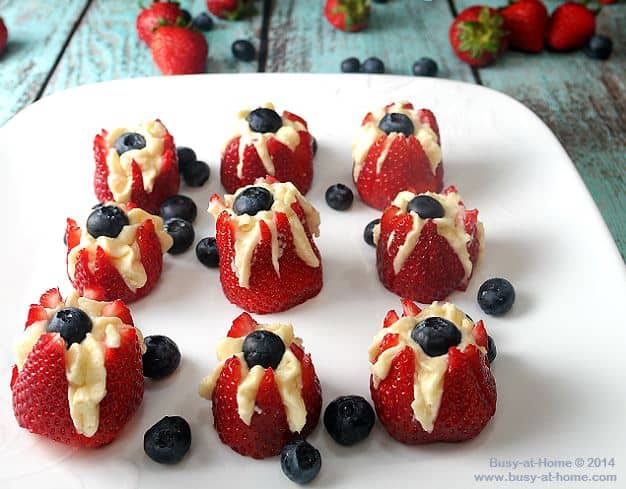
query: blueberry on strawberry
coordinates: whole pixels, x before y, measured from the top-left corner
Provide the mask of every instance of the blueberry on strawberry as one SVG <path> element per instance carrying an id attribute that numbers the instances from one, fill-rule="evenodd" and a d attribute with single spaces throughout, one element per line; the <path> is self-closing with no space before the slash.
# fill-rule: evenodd
<path id="1" fill-rule="evenodd" d="M 215 237 L 206 237 L 199 241 L 196 246 L 196 255 L 199 261 L 208 268 L 215 268 L 219 266 L 219 252 Z"/>
<path id="2" fill-rule="evenodd" d="M 161 218 L 165 221 L 175 217 L 180 218 L 193 223 L 197 215 L 197 207 L 192 199 L 183 195 L 175 195 L 165 200 L 161 206 L 160 213 Z"/>
<path id="3" fill-rule="evenodd" d="M 146 350 L 142 357 L 143 363 L 143 370 L 144 376 L 156 380 L 161 379 L 168 376 L 174 372 L 180 364 L 181 358 L 180 350 L 174 341 L 167 336 L 159 335 L 152 335 L 144 338 L 144 342 Z"/>
<path id="4" fill-rule="evenodd" d="M 363 397 L 354 395 L 339 397 L 330 403 L 325 410 L 323 419 L 326 429 L 332 438 L 339 444 L 345 446 L 351 446 L 363 440 L 368 437 L 373 427 L 375 420 L 375 416 L 374 411 L 370 404 Z"/>
<path id="5" fill-rule="evenodd" d="M 147 430 L 144 436 L 144 451 L 151 459 L 158 463 L 167 464 L 173 464 L 177 463 L 185 456 L 189 449 L 191 444 L 191 430 L 189 425 L 185 419 L 179 416 L 166 416 Z"/>
<path id="6" fill-rule="evenodd" d="M 435 77 L 438 72 L 438 66 L 436 62 L 432 59 L 427 57 L 422 57 L 413 64 L 412 69 L 413 74 L 416 76 Z"/>
<path id="7" fill-rule="evenodd" d="M 459 330 L 454 323 L 444 318 L 434 316 L 425 319 L 416 325 L 411 333 L 411 337 L 422 349 L 426 354 L 432 357 L 440 356 L 446 354 L 451 347 L 456 346 L 460 343 L 462 338 Z"/>
<path id="8" fill-rule="evenodd" d="M 81 309 L 73 307 L 67 307 L 56 312 L 50 321 L 46 329 L 49 333 L 60 333 L 61 337 L 65 340 L 67 348 L 76 343 L 80 343 L 92 329 L 92 322 L 89 316 Z"/>
<path id="9" fill-rule="evenodd" d="M 243 346 L 244 359 L 250 369 L 259 364 L 263 368 L 271 368 L 275 370 L 280 363 L 285 352 L 285 346 L 283 341 L 277 334 L 264 330 L 257 330 L 247 335 L 244 341 Z"/>
<path id="10" fill-rule="evenodd" d="M 249 187 L 240 192 L 234 200 L 232 208 L 236 215 L 241 215 L 245 214 L 253 216 L 262 211 L 269 211 L 274 203 L 273 197 L 270 191 L 263 187 L 252 186 L 254 187 Z"/>
<path id="11" fill-rule="evenodd" d="M 348 187 L 340 183 L 338 183 L 329 187 L 325 194 L 325 198 L 328 205 L 332 208 L 339 211 L 347 210 L 352 204 L 354 198 L 352 190 Z"/>
<path id="12" fill-rule="evenodd" d="M 256 57 L 256 50 L 254 46 L 250 41 L 246 40 L 235 40 L 231 46 L 231 51 L 234 57 L 240 61 L 249 62 L 253 61 Z"/>
<path id="13" fill-rule="evenodd" d="M 102 236 L 113 238 L 117 237 L 125 226 L 129 224 L 128 218 L 124 211 L 118 207 L 113 205 L 104 205 L 94 209 L 89 216 L 87 220 L 87 230 L 90 235 L 95 238 Z"/>
<path id="14" fill-rule="evenodd" d="M 283 126 L 282 119 L 276 111 L 268 108 L 257 108 L 249 113 L 246 119 L 252 131 L 260 133 L 275 133 Z"/>
<path id="15" fill-rule="evenodd" d="M 427 195 L 418 195 L 409 202 L 408 205 L 407 210 L 417 213 L 421 219 L 431 219 L 444 217 L 445 211 L 441 203 L 436 199 Z"/>
<path id="16" fill-rule="evenodd" d="M 374 227 L 380 223 L 380 219 L 374 219 L 367 224 L 364 230 L 363 237 L 366 243 L 371 246 L 376 246 L 374 239 Z"/>
<path id="17" fill-rule="evenodd" d="M 491 278 L 483 283 L 480 287 L 478 292 L 477 299 L 479 305 L 486 314 L 495 315 L 501 315 L 507 313 L 513 306 L 515 299 L 515 291 L 512 285 L 508 280 L 501 278 Z"/>
<path id="18" fill-rule="evenodd" d="M 385 74 L 385 66 L 383 61 L 376 57 L 370 57 L 365 60 L 362 65 L 361 68 L 364 73 L 373 74 Z"/>
<path id="19" fill-rule="evenodd" d="M 146 141 L 143 135 L 135 132 L 127 132 L 118 137 L 114 143 L 114 147 L 119 155 L 131 150 L 137 150 L 145 148 L 146 144 Z"/>
<path id="20" fill-rule="evenodd" d="M 322 463 L 321 455 L 318 450 L 305 440 L 301 439 L 297 439 L 285 445 L 281 452 L 281 467 L 285 475 L 293 482 L 300 484 L 306 484 L 312 481 L 317 476 L 320 471 Z"/>
<path id="21" fill-rule="evenodd" d="M 401 113 L 387 113 L 381 120 L 379 124 L 380 129 L 387 134 L 395 133 L 399 133 L 403 134 L 407 137 L 411 136 L 414 132 L 414 125 L 410 118 L 406 115 Z"/>
<path id="22" fill-rule="evenodd" d="M 193 243 L 195 236 L 193 225 L 188 221 L 178 218 L 172 218 L 165 222 L 164 227 L 165 231 L 173 238 L 173 245 L 167 252 L 174 255 L 184 253 Z"/>

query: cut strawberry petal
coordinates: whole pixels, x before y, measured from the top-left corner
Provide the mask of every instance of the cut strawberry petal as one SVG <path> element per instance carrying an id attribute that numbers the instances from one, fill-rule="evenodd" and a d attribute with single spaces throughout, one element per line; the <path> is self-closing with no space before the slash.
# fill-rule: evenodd
<path id="1" fill-rule="evenodd" d="M 32 325 L 34 323 L 38 321 L 47 320 L 48 316 L 46 311 L 44 307 L 38 304 L 31 304 L 29 310 L 26 323 L 25 325 L 25 329 Z"/>
<path id="2" fill-rule="evenodd" d="M 102 316 L 117 317 L 124 322 L 124 324 L 130 325 L 134 325 L 132 317 L 130 311 L 126 305 L 123 301 L 118 299 L 106 305 L 102 310 Z"/>
<path id="3" fill-rule="evenodd" d="M 477 344 L 482 347 L 487 348 L 488 344 L 488 337 L 484 323 L 481 319 L 475 324 L 473 329 L 472 334 Z"/>
<path id="4" fill-rule="evenodd" d="M 45 293 L 41 295 L 40 300 L 41 305 L 47 308 L 54 308 L 58 306 L 62 301 L 62 297 L 60 293 L 58 288 L 53 288 L 46 291 Z"/>
<path id="5" fill-rule="evenodd" d="M 399 335 L 397 334 L 387 333 L 383 338 L 379 346 L 379 350 L 373 362 L 374 364 L 378 360 L 379 356 L 386 350 L 398 345 L 399 343 Z"/>
<path id="6" fill-rule="evenodd" d="M 409 299 L 403 298 L 401 300 L 403 311 L 403 316 L 417 316 L 421 311 L 421 309 L 413 302 Z"/>
<path id="7" fill-rule="evenodd" d="M 258 323 L 253 319 L 251 315 L 245 312 L 233 320 L 231 327 L 228 332 L 227 337 L 237 338 L 244 337 L 255 330 Z"/>
<path id="8" fill-rule="evenodd" d="M 390 326 L 399 320 L 399 317 L 395 310 L 389 310 L 385 317 L 384 322 L 384 326 L 382 327 L 386 328 Z"/>

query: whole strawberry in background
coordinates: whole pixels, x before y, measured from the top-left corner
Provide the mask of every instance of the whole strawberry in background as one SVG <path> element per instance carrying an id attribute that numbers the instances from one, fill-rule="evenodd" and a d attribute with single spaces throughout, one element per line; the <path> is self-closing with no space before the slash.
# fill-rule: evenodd
<path id="1" fill-rule="evenodd" d="M 149 46 L 152 39 L 153 33 L 158 26 L 164 23 L 174 25 L 181 16 L 181 10 L 178 2 L 162 2 L 156 0 L 148 7 L 143 9 L 137 17 L 136 22 L 136 29 L 139 37 L 145 44 Z"/>
<path id="2" fill-rule="evenodd" d="M 206 39 L 200 32 L 185 27 L 166 25 L 157 28 L 153 35 L 150 46 L 154 62 L 164 75 L 176 75 L 201 73 L 205 71 L 208 53 L 208 45 Z"/>
<path id="3" fill-rule="evenodd" d="M 510 46 L 515 49 L 533 53 L 541 52 L 544 47 L 545 36 L 549 19 L 549 14 L 544 4 L 539 0 L 519 0 L 504 8 L 500 11 L 504 19 L 504 25 L 510 37 Z"/>
<path id="4" fill-rule="evenodd" d="M 549 21 L 546 40 L 549 48 L 555 51 L 570 51 L 582 48 L 589 40 L 595 32 L 595 14 L 585 6 L 581 4 L 573 2 L 566 2 L 555 9 Z"/>
<path id="5" fill-rule="evenodd" d="M 252 2 L 249 0 L 207 0 L 207 10 L 212 14 L 220 18 L 228 20 L 238 20 L 255 11 Z"/>
<path id="6" fill-rule="evenodd" d="M 479 67 L 486 66 L 494 62 L 508 47 L 509 37 L 504 26 L 504 18 L 501 13 L 492 8 L 484 6 L 472 6 L 462 11 L 454 20 L 449 31 L 449 37 L 452 48 L 459 59 L 472 66 Z"/>
<path id="7" fill-rule="evenodd" d="M 2 18 L 0 16 L 0 54 L 3 52 L 6 46 L 8 38 L 8 32 Z"/>
<path id="8" fill-rule="evenodd" d="M 364 29 L 367 25 L 371 8 L 371 4 L 370 0 L 327 0 L 324 11 L 325 16 L 329 23 L 338 29 L 347 32 L 356 32 Z"/>

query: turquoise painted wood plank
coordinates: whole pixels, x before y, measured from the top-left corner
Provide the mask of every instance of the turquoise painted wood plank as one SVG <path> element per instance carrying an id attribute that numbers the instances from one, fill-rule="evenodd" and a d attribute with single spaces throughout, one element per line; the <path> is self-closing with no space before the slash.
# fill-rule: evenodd
<path id="1" fill-rule="evenodd" d="M 452 18 L 447 2 L 440 0 L 432 2 L 417 0 L 394 0 L 386 4 L 373 4 L 370 24 L 366 30 L 358 33 L 344 33 L 333 28 L 322 15 L 324 1 L 280 0 L 275 6 L 271 17 L 267 71 L 278 72 L 322 72 L 335 73 L 340 71 L 340 63 L 345 57 L 356 56 L 363 60 L 370 56 L 377 56 L 385 62 L 389 74 L 409 75 L 414 61 L 423 56 L 429 56 L 438 61 L 441 77 L 472 81 L 471 70 L 455 58 L 448 48 L 447 31 Z"/>
<path id="2" fill-rule="evenodd" d="M 12 115 L 34 100 L 53 66 L 75 22 L 86 4 L 88 0 L 67 0 L 63 2 L 51 2 L 47 0 L 0 0 L 0 16 L 3 17 L 9 31 L 9 43 L 5 52 L 0 58 L 0 126 L 4 124 Z"/>
<path id="3" fill-rule="evenodd" d="M 136 2 L 127 0 L 93 0 L 81 24 L 77 30 L 45 90 L 45 94 L 82 84 L 114 79 L 159 75 L 160 73 L 153 63 L 150 51 L 137 37 L 135 29 L 135 20 L 139 10 Z M 209 61 L 207 67 L 208 72 L 257 72 L 257 62 L 245 63 L 234 60 L 230 52 L 230 46 L 234 40 L 242 38 L 249 39 L 258 47 L 261 15 L 244 21 L 232 22 L 216 20 L 215 29 L 205 34 L 209 44 Z M 194 15 L 206 10 L 205 0 L 184 1 L 180 4 Z"/>

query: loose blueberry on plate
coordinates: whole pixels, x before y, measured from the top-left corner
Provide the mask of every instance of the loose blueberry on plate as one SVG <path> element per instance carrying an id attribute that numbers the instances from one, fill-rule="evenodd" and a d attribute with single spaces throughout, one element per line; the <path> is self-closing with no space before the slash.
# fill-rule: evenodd
<path id="1" fill-rule="evenodd" d="M 183 195 L 175 195 L 165 200 L 160 209 L 160 216 L 165 221 L 175 217 L 183 219 L 193 223 L 197 215 L 197 207 L 192 199 Z"/>
<path id="2" fill-rule="evenodd" d="M 197 160 L 197 156 L 194 150 L 188 147 L 177 147 L 177 156 L 180 172 L 183 173 L 191 164 Z"/>
<path id="3" fill-rule="evenodd" d="M 414 75 L 416 76 L 435 77 L 438 72 L 438 66 L 436 62 L 432 59 L 427 57 L 422 57 L 413 64 L 412 70 Z"/>
<path id="4" fill-rule="evenodd" d="M 515 291 L 512 285 L 508 280 L 501 278 L 491 278 L 484 282 L 480 287 L 477 296 L 478 304 L 485 313 L 491 315 L 501 315 L 507 313 L 513 305 L 515 300 Z"/>
<path id="5" fill-rule="evenodd" d="M 187 166 L 182 172 L 185 183 L 190 187 L 201 187 L 209 179 L 210 175 L 210 168 L 208 164 L 202 161 L 194 161 Z"/>
<path id="6" fill-rule="evenodd" d="M 361 64 L 359 59 L 355 57 L 350 57 L 345 59 L 341 63 L 341 71 L 344 73 L 358 73 L 361 68 Z"/>
<path id="7" fill-rule="evenodd" d="M 204 32 L 212 30 L 214 25 L 214 22 L 211 16 L 207 12 L 202 12 L 194 18 L 193 22 L 193 26 L 200 30 Z"/>
<path id="8" fill-rule="evenodd" d="M 257 108 L 249 113 L 246 119 L 249 124 L 250 129 L 255 132 L 262 133 L 273 133 L 278 131 L 282 126 L 282 119 L 276 111 L 268 108 Z"/>
<path id="9" fill-rule="evenodd" d="M 146 144 L 146 140 L 142 135 L 138 133 L 131 132 L 129 133 L 124 133 L 115 141 L 114 146 L 119 155 L 131 150 L 137 149 L 137 150 L 145 148 Z"/>
<path id="10" fill-rule="evenodd" d="M 412 211 L 418 214 L 423 219 L 431 219 L 444 217 L 445 211 L 442 205 L 438 200 L 426 195 L 418 195 L 409 202 L 408 207 L 408 211 Z"/>
<path id="11" fill-rule="evenodd" d="M 250 369 L 257 365 L 267 368 L 271 367 L 276 370 L 285 352 L 285 346 L 283 340 L 277 335 L 269 331 L 263 330 L 257 330 L 247 335 L 244 340 L 243 347 L 244 358 L 247 364 Z"/>
<path id="12" fill-rule="evenodd" d="M 232 44 L 231 49 L 232 53 L 235 58 L 241 61 L 248 62 L 253 61 L 256 57 L 256 50 L 254 46 L 250 41 L 246 40 L 237 40 Z"/>
<path id="13" fill-rule="evenodd" d="M 189 450 L 191 443 L 191 430 L 189 425 L 185 419 L 179 416 L 166 416 L 147 430 L 144 436 L 144 451 L 151 459 L 158 463 L 167 464 L 174 464 L 180 461 Z"/>
<path id="14" fill-rule="evenodd" d="M 92 329 L 92 322 L 88 315 L 80 309 L 72 307 L 67 307 L 56 312 L 52 318 L 46 329 L 49 333 L 60 333 L 61 337 L 66 341 L 66 347 L 68 348 L 74 343 L 80 343 Z"/>
<path id="15" fill-rule="evenodd" d="M 87 220 L 87 230 L 90 235 L 95 238 L 102 236 L 116 238 L 120 233 L 124 226 L 128 225 L 129 221 L 127 216 L 121 208 L 112 205 L 110 206 L 101 206 L 92 211 Z"/>
<path id="16" fill-rule="evenodd" d="M 373 246 L 375 247 L 376 245 L 374 241 L 374 227 L 378 224 L 380 223 L 380 219 L 374 219 L 366 225 L 363 235 L 365 241 L 368 245 Z"/>
<path id="17" fill-rule="evenodd" d="M 347 210 L 352 205 L 354 197 L 351 189 L 340 183 L 338 183 L 329 187 L 325 194 L 325 198 L 328 205 L 332 208 L 339 211 Z"/>
<path id="18" fill-rule="evenodd" d="M 189 11 L 184 9 L 181 9 L 180 14 L 180 18 L 182 22 L 185 26 L 189 24 L 191 22 L 192 18 L 192 17 Z"/>
<path id="19" fill-rule="evenodd" d="M 245 214 L 253 216 L 262 211 L 269 211 L 274 203 L 273 197 L 270 191 L 262 187 L 248 187 L 239 193 L 235 199 L 232 208 L 236 215 L 241 215 Z"/>
<path id="20" fill-rule="evenodd" d="M 174 341 L 167 336 L 159 335 L 152 335 L 144 338 L 144 342 L 146 350 L 142 357 L 143 363 L 143 370 L 144 376 L 156 380 L 164 378 L 168 376 L 174 372 L 180 364 L 181 358 L 180 350 Z"/>
<path id="21" fill-rule="evenodd" d="M 497 349 L 494 341 L 492 337 L 488 335 L 488 340 L 487 357 L 489 364 L 492 364 L 495 359 L 497 355 Z"/>
<path id="22" fill-rule="evenodd" d="M 379 124 L 380 129 L 387 134 L 396 133 L 401 133 L 408 137 L 414 133 L 414 125 L 410 118 L 404 114 L 400 113 L 389 113 L 382 118 Z"/>
<path id="23" fill-rule="evenodd" d="M 215 237 L 207 237 L 202 239 L 197 243 L 196 248 L 196 255 L 199 261 L 204 265 L 209 268 L 215 268 L 219 266 L 219 253 Z"/>
<path id="24" fill-rule="evenodd" d="M 293 482 L 300 484 L 306 484 L 312 481 L 317 476 L 320 471 L 322 463 L 321 455 L 318 450 L 305 440 L 298 439 L 285 445 L 281 452 L 281 467 L 285 475 Z"/>
<path id="25" fill-rule="evenodd" d="M 381 74 L 385 73 L 385 66 L 382 60 L 375 57 L 371 57 L 366 59 L 363 63 L 361 68 L 364 73 L 373 74 Z"/>
<path id="26" fill-rule="evenodd" d="M 609 58 L 612 52 L 613 48 L 613 41 L 609 37 L 602 35 L 593 35 L 590 39 L 587 45 L 584 50 L 586 55 L 591 58 L 596 59 L 605 60 Z"/>
<path id="27" fill-rule="evenodd" d="M 448 353 L 449 348 L 456 346 L 460 343 L 462 338 L 459 329 L 450 321 L 444 318 L 438 317 L 429 317 L 417 324 L 411 333 L 411 337 L 422 349 L 426 354 L 432 357 L 440 356 Z"/>
<path id="28" fill-rule="evenodd" d="M 193 243 L 195 236 L 194 228 L 191 223 L 183 219 L 177 218 L 172 218 L 165 222 L 164 227 L 165 231 L 173 238 L 173 245 L 167 252 L 174 255 L 185 252 Z"/>
<path id="29" fill-rule="evenodd" d="M 338 397 L 328 405 L 324 413 L 324 424 L 331 437 L 339 444 L 345 446 L 351 446 L 363 440 L 368 437 L 373 427 L 375 420 L 375 416 L 374 411 L 370 404 L 363 397 L 354 395 Z"/>

